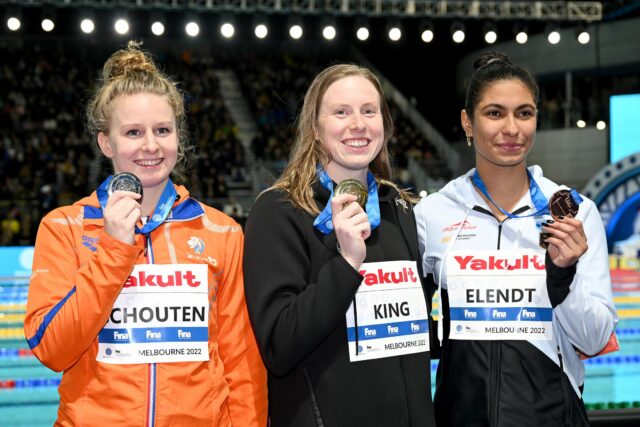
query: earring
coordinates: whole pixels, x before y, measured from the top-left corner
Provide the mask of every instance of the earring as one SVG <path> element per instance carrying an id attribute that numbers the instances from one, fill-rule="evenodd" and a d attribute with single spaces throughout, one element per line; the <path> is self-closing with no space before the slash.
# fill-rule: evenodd
<path id="1" fill-rule="evenodd" d="M 471 147 L 472 143 L 472 136 L 468 135 L 466 135 L 466 139 L 468 147 Z"/>

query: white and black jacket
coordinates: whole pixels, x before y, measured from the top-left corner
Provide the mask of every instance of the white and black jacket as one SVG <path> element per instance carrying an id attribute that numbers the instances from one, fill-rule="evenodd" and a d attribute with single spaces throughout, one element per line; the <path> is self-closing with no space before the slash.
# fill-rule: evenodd
<path id="1" fill-rule="evenodd" d="M 423 270 L 428 279 L 442 288 L 440 312 L 444 314 L 442 355 L 438 370 L 435 401 L 437 426 L 570 426 L 588 425 L 581 395 L 584 379 L 584 367 L 575 350 L 592 355 L 598 353 L 606 344 L 617 322 L 612 296 L 606 238 L 602 222 L 595 204 L 584 196 L 576 219 L 582 221 L 589 248 L 574 267 L 558 268 L 546 256 L 547 288 L 552 305 L 554 338 L 550 341 L 490 341 L 450 340 L 446 267 L 441 265 L 446 249 L 501 250 L 539 248 L 540 229 L 536 226 L 537 217 L 513 218 L 499 222 L 471 182 L 472 171 L 452 181 L 440 191 L 425 198 L 415 208 Z M 543 177 L 541 167 L 533 166 L 528 169 L 547 199 L 562 187 Z M 532 199 L 528 193 L 518 203 L 514 213 L 525 215 L 534 212 Z"/>

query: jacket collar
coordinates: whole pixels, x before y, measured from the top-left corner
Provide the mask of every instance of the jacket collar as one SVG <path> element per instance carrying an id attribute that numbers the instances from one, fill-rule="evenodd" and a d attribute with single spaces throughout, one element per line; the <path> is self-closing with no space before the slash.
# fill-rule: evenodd
<path id="1" fill-rule="evenodd" d="M 204 211 L 200 204 L 194 199 L 190 198 L 188 190 L 183 186 L 173 184 L 178 196 L 166 221 L 184 221 L 193 219 L 203 215 Z M 103 214 L 102 213 L 96 190 L 91 195 L 77 201 L 73 204 L 84 207 L 84 219 L 85 221 L 102 223 Z"/>

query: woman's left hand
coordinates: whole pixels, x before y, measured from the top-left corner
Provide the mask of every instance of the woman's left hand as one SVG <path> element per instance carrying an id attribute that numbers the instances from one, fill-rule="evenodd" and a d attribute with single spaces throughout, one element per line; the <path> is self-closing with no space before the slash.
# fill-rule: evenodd
<path id="1" fill-rule="evenodd" d="M 563 218 L 555 221 L 546 223 L 543 231 L 552 235 L 544 241 L 549 242 L 548 251 L 549 257 L 556 266 L 564 268 L 574 265 L 582 255 L 586 252 L 588 248 L 586 235 L 585 235 L 582 222 L 573 218 Z"/>

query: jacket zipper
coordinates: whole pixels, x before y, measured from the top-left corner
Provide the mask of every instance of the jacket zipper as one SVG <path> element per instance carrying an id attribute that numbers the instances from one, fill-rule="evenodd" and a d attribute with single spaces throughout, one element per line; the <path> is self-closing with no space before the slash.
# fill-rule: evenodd
<path id="1" fill-rule="evenodd" d="M 149 427 L 155 427 L 156 397 L 156 364 L 151 362 L 148 366 L 148 395 L 146 420 L 145 425 Z M 150 234 L 146 234 L 145 237 L 145 248 L 144 252 L 147 257 L 147 262 L 150 264 L 154 264 L 154 257 Z"/>
<path id="2" fill-rule="evenodd" d="M 492 341 L 490 354 L 491 360 L 490 366 L 491 370 L 490 374 L 489 413 L 489 426 L 498 426 L 498 410 L 499 400 L 500 383 L 499 379 L 500 375 L 499 373 L 501 364 L 500 341 Z"/>
<path id="3" fill-rule="evenodd" d="M 147 413 L 147 421 L 145 424 L 149 427 L 153 427 L 155 424 L 155 408 L 156 404 L 155 400 L 156 378 L 156 363 L 152 363 L 148 365 L 148 388 L 149 392 L 148 396 Z"/>
<path id="4" fill-rule="evenodd" d="M 310 401 L 312 408 L 317 427 L 324 427 L 324 425 L 320 412 L 319 406 L 316 397 L 312 382 L 306 366 L 303 368 L 303 372 L 307 386 L 309 391 Z"/>
<path id="5" fill-rule="evenodd" d="M 489 410 L 489 426 L 498 426 L 498 412 L 500 385 L 500 369 L 501 363 L 500 341 L 491 341 L 490 356 L 490 375 Z M 507 217 L 501 221 L 491 212 L 479 206 L 474 206 L 473 210 L 489 215 L 495 218 L 498 223 L 497 250 L 501 250 L 501 241 L 502 229 L 504 222 L 510 217 Z M 513 211 L 515 215 L 526 210 L 530 208 L 526 206 Z"/>
<path id="6" fill-rule="evenodd" d="M 401 225 L 399 215 L 397 210 L 399 205 L 402 205 L 403 209 L 405 209 L 405 205 L 400 202 L 401 198 L 398 196 L 395 200 L 395 202 L 389 201 L 394 217 L 397 226 L 401 233 L 409 254 L 412 255 L 412 250 L 407 237 L 402 226 Z M 403 360 L 400 357 L 399 361 L 403 387 L 403 392 L 405 400 L 405 406 L 407 418 L 407 425 L 409 426 L 413 425 L 412 422 L 409 399 L 407 391 L 408 387 L 405 373 L 404 372 Z M 426 300 L 428 300 L 428 291 L 423 287 L 422 290 Z M 431 318 L 429 308 L 428 308 L 429 314 L 429 318 Z M 430 307 L 430 302 L 427 306 Z M 421 270 L 421 267 L 417 267 Z"/>
<path id="7" fill-rule="evenodd" d="M 572 417 L 571 397 L 569 394 L 570 391 L 568 387 L 571 386 L 567 382 L 564 374 L 563 361 L 562 355 L 559 346 L 557 346 L 557 352 L 560 365 L 560 380 L 562 388 L 564 408 L 564 425 L 569 426 L 571 425 Z"/>

